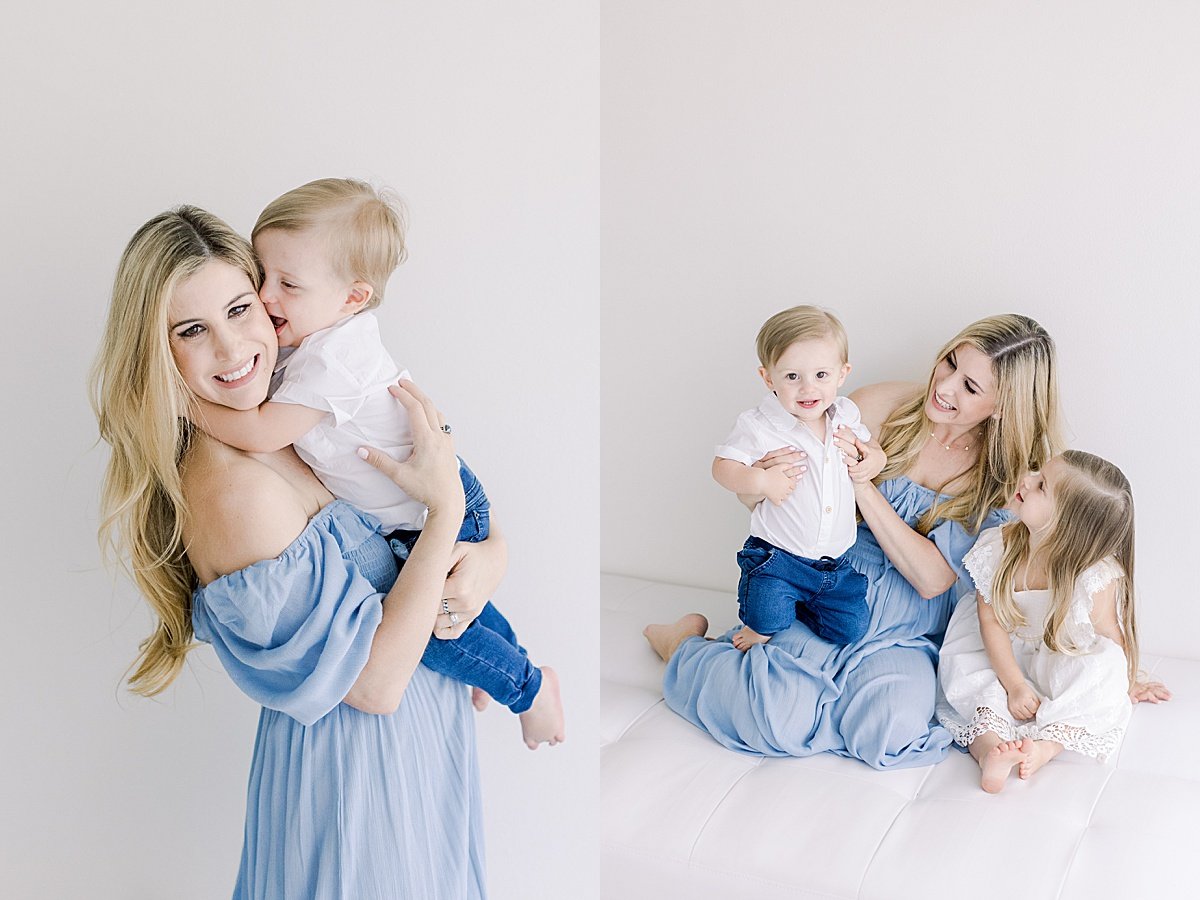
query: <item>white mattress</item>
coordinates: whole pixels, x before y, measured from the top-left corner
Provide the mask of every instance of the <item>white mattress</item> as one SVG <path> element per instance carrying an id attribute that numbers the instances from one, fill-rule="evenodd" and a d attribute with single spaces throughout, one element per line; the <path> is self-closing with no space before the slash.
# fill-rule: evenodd
<path id="1" fill-rule="evenodd" d="M 802 759 L 764 759 L 728 750 L 666 708 L 661 695 L 662 664 L 640 634 L 646 623 L 671 621 L 690 610 L 709 616 L 714 634 L 734 624 L 737 600 L 729 594 L 606 574 L 602 578 L 601 824 L 603 897 L 610 898 L 859 898 L 877 900 L 955 896 L 1009 900 L 1190 897 L 1200 896 L 1192 867 L 1200 848 L 1195 821 L 1200 808 L 1197 750 L 1200 746 L 1200 661 L 1144 655 L 1143 668 L 1169 685 L 1175 698 L 1167 704 L 1137 706 L 1121 749 L 1105 764 L 1065 754 L 1025 783 L 1013 777 L 999 796 L 982 792 L 976 762 L 956 750 L 938 766 L 886 772 L 828 754 Z"/>

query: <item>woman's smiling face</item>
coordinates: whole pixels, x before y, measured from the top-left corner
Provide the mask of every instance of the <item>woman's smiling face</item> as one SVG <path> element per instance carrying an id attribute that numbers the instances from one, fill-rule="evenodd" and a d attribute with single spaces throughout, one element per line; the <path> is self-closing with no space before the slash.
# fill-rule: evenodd
<path id="1" fill-rule="evenodd" d="M 214 258 L 177 287 L 169 308 L 169 341 L 178 370 L 191 391 L 201 398 L 230 408 L 242 410 L 255 408 L 265 399 L 278 351 L 274 330 L 250 280 L 239 268 Z"/>
<path id="2" fill-rule="evenodd" d="M 925 406 L 926 414 L 932 423 L 971 428 L 985 421 L 996 411 L 996 392 L 995 377 L 991 359 L 972 345 L 964 343 L 959 345 L 938 362 L 933 374 L 932 384 Z"/>

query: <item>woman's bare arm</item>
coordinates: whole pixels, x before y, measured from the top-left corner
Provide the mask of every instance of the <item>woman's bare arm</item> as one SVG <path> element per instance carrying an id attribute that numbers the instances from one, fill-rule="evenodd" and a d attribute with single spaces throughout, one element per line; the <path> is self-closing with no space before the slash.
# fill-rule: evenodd
<path id="1" fill-rule="evenodd" d="M 445 580 L 442 594 L 446 607 L 456 618 L 444 612 L 438 614 L 436 635 L 443 639 L 455 639 L 462 634 L 494 594 L 507 569 L 508 551 L 507 541 L 493 517 L 490 522 L 489 537 L 483 542 L 459 542 L 454 546 L 451 556 L 449 573 Z"/>
<path id="2" fill-rule="evenodd" d="M 957 575 L 947 562 L 934 542 L 916 531 L 903 521 L 873 483 L 853 485 L 859 511 L 881 548 L 892 564 L 924 599 L 931 599 L 941 595 L 957 582 Z"/>
<path id="3" fill-rule="evenodd" d="M 451 553 L 461 522 L 461 516 L 431 510 L 424 527 L 394 585 L 383 600 L 383 618 L 374 635 L 368 661 L 343 701 L 366 713 L 389 714 L 395 711 L 430 638 L 438 612 Z"/>
<path id="4" fill-rule="evenodd" d="M 383 618 L 375 633 L 367 662 L 343 701 L 367 713 L 388 714 L 395 711 L 430 638 L 439 611 L 451 556 L 464 514 L 464 495 L 450 435 L 440 432 L 441 418 L 431 401 L 412 382 L 401 382 L 402 386 L 389 389 L 409 413 L 415 447 L 409 459 L 402 463 L 373 448 L 366 448 L 366 460 L 387 475 L 409 495 L 427 505 L 429 512 L 424 526 L 396 582 L 383 601 Z"/>
<path id="5" fill-rule="evenodd" d="M 923 598 L 930 599 L 938 596 L 953 586 L 958 577 L 934 543 L 914 530 L 902 520 L 872 482 L 854 483 L 855 497 L 860 513 L 887 557 Z M 899 406 L 921 390 L 920 386 L 909 383 L 889 382 L 862 387 L 849 396 L 859 408 L 863 423 L 877 436 L 883 423 Z"/>

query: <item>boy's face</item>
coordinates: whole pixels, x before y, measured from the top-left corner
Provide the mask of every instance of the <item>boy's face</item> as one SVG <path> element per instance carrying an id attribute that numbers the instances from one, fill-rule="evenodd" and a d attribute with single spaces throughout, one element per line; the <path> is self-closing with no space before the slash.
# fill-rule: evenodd
<path id="1" fill-rule="evenodd" d="M 832 338 L 820 338 L 795 342 L 787 347 L 776 362 L 771 367 L 760 367 L 759 373 L 767 387 L 775 393 L 784 409 L 798 420 L 808 422 L 819 420 L 833 402 L 851 367 L 843 360 L 839 347 Z"/>
<path id="2" fill-rule="evenodd" d="M 311 228 L 303 231 L 265 230 L 257 236 L 253 246 L 263 268 L 263 282 L 259 295 L 273 323 L 281 347 L 294 347 L 311 334 L 330 327 L 360 309 L 370 295 L 368 287 L 361 282 L 353 282 L 339 275 L 330 260 L 327 242 L 319 229 Z M 363 287 L 367 292 L 366 297 L 360 297 Z"/>

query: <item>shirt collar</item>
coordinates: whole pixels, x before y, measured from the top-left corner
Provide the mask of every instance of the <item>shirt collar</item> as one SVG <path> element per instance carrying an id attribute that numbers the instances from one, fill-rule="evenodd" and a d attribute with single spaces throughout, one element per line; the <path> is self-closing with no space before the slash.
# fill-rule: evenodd
<path id="1" fill-rule="evenodd" d="M 768 420 L 772 425 L 785 432 L 794 428 L 802 428 L 807 432 L 811 434 L 798 420 L 784 409 L 774 392 L 769 392 L 759 405 L 758 409 Z M 841 410 L 839 404 L 842 398 L 837 396 L 825 413 L 827 422 L 832 423 L 836 421 Z"/>

